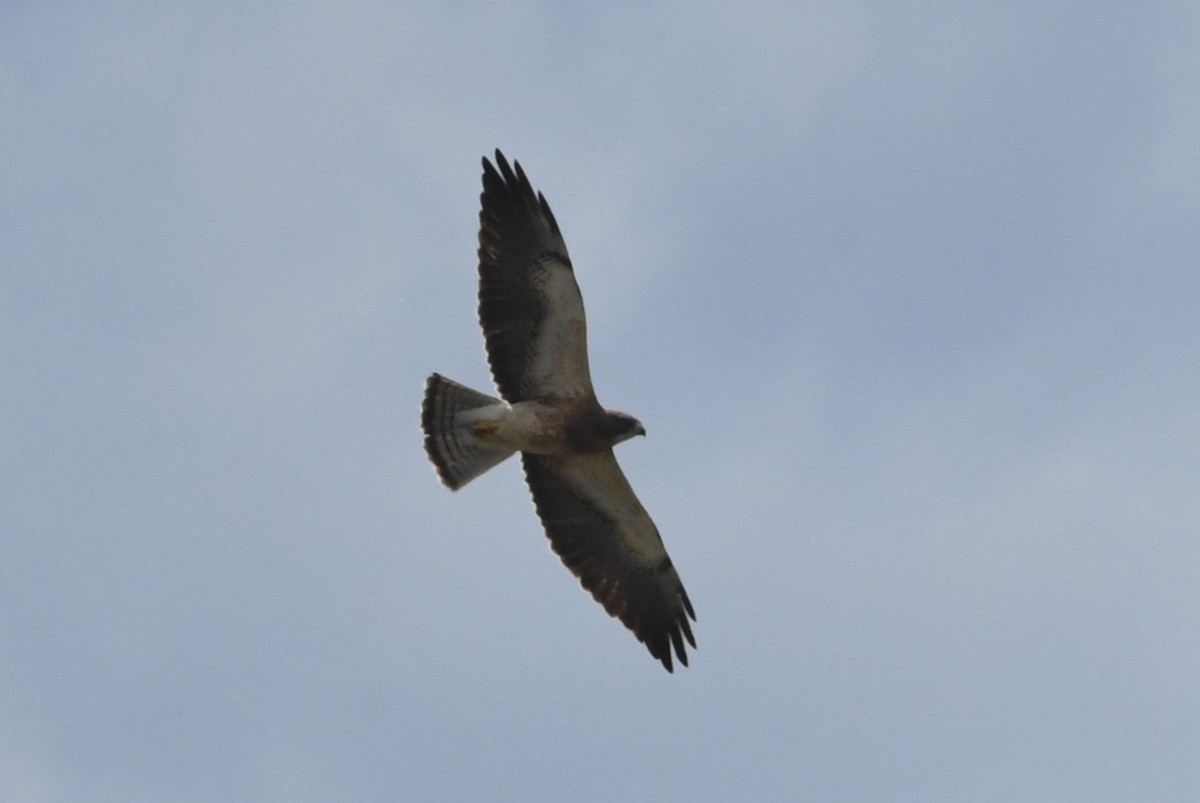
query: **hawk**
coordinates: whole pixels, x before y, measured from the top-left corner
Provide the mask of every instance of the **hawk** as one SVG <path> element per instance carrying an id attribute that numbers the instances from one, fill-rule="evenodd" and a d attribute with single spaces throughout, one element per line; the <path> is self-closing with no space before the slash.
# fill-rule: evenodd
<path id="1" fill-rule="evenodd" d="M 518 451 L 534 504 L 554 552 L 612 617 L 617 617 L 670 673 L 674 657 L 687 666 L 684 641 L 696 648 L 689 620 L 695 621 L 695 612 L 656 528 L 615 459 L 613 446 L 646 432 L 637 418 L 601 407 L 593 389 L 588 362 L 584 305 L 560 229 L 543 194 L 534 191 L 519 162 L 511 165 L 497 149 L 494 166 L 484 157 L 480 216 L 478 317 L 483 331 L 488 361 L 500 399 L 433 373 L 426 382 L 421 418 L 425 448 L 442 482 L 455 491 Z"/>

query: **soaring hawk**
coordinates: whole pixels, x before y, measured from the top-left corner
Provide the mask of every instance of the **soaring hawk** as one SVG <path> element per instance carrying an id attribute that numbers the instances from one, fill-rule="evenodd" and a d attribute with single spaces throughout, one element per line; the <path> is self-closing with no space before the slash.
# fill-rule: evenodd
<path id="1" fill-rule="evenodd" d="M 602 407 L 593 391 L 588 362 L 584 306 L 560 229 L 544 196 L 535 192 L 518 161 L 511 166 L 497 149 L 494 164 L 483 158 L 479 243 L 479 318 L 498 399 L 435 374 L 428 377 L 421 414 L 426 450 L 443 483 L 454 491 L 519 451 L 527 482 L 552 549 L 610 615 L 618 618 L 668 671 L 673 671 L 672 653 L 687 666 L 684 641 L 696 648 L 688 618 L 695 622 L 695 612 L 656 528 L 615 459 L 613 446 L 646 431 L 637 419 Z"/>

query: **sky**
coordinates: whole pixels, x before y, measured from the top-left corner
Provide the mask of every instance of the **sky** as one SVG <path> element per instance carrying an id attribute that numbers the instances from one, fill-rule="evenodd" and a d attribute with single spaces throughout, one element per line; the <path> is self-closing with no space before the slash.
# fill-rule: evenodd
<path id="1" fill-rule="evenodd" d="M 775 3 L 75 3 L 7 2 L 0 24 L 0 799 L 18 801 L 636 800 L 1023 801 L 1200 800 L 1200 269 L 1200 12 L 1194 2 Z M 498 148 L 519 161 L 556 211 L 587 306 L 592 373 L 602 403 L 637 415 L 649 435 L 620 445 L 617 457 L 662 534 L 698 613 L 691 665 L 669 674 L 583 591 L 549 549 L 514 459 L 454 494 L 440 486 L 422 450 L 418 406 L 430 371 L 490 390 L 474 305 L 480 158 Z"/>

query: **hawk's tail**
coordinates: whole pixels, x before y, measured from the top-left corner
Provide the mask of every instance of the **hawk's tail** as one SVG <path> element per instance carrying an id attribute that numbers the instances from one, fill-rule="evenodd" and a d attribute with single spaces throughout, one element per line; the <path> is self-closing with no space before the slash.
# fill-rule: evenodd
<path id="1" fill-rule="evenodd" d="M 462 420 L 460 414 L 481 408 L 504 404 L 500 400 L 479 392 L 434 373 L 428 378 L 422 408 L 422 428 L 425 434 L 425 448 L 443 483 L 455 491 L 512 455 L 514 450 L 499 448 L 481 439 L 472 430 L 470 422 Z"/>

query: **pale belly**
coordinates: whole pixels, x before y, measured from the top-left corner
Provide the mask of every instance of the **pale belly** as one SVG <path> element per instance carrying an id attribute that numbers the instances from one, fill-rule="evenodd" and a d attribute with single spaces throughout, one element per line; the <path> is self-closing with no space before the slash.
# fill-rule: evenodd
<path id="1" fill-rule="evenodd" d="M 480 408 L 460 415 L 459 421 L 470 427 L 472 434 L 481 440 L 496 447 L 540 454 L 553 454 L 567 452 L 563 410 L 537 401 L 524 401 L 510 406 L 505 404 Z"/>

